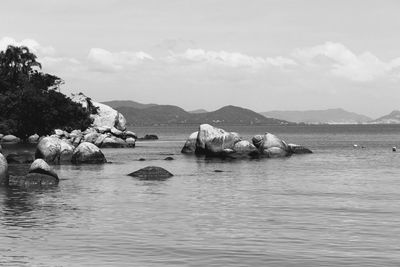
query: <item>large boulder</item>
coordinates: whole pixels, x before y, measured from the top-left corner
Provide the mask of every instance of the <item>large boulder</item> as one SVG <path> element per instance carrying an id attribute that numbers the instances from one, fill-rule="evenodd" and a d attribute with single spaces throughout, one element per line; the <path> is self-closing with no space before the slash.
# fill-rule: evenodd
<path id="1" fill-rule="evenodd" d="M 2 137 L 1 141 L 4 143 L 18 143 L 20 142 L 20 138 L 17 137 L 13 135 L 6 135 Z"/>
<path id="2" fill-rule="evenodd" d="M 182 147 L 181 153 L 189 154 L 194 153 L 195 153 L 196 147 L 197 137 L 199 132 L 197 131 L 191 134 L 185 143 L 183 149 Z"/>
<path id="3" fill-rule="evenodd" d="M 235 144 L 233 149 L 235 153 L 236 156 L 246 156 L 255 157 L 259 156 L 259 151 L 253 144 L 246 140 L 243 140 L 236 143 Z"/>
<path id="4" fill-rule="evenodd" d="M 45 137 L 38 143 L 35 154 L 35 158 L 41 158 L 48 162 L 53 163 L 69 162 L 71 160 L 74 149 L 74 146 L 67 142 L 54 137 Z"/>
<path id="5" fill-rule="evenodd" d="M 29 169 L 28 173 L 38 173 L 51 176 L 58 179 L 58 176 L 47 163 L 47 162 L 42 159 L 36 159 L 31 165 Z"/>
<path id="6" fill-rule="evenodd" d="M 0 186 L 3 185 L 7 185 L 8 183 L 8 164 L 6 158 L 0 152 Z"/>
<path id="7" fill-rule="evenodd" d="M 78 164 L 83 163 L 92 163 L 97 164 L 106 162 L 105 156 L 97 146 L 91 143 L 87 142 L 83 142 L 77 147 L 76 148 L 72 156 L 72 163 Z"/>
<path id="8" fill-rule="evenodd" d="M 173 174 L 166 170 L 160 167 L 154 166 L 149 166 L 128 174 L 130 176 L 135 177 L 141 180 L 163 180 L 169 178 L 173 176 Z"/>
<path id="9" fill-rule="evenodd" d="M 89 142 L 94 144 L 98 138 L 101 134 L 96 132 L 92 132 L 87 134 L 84 136 L 84 142 Z"/>
<path id="10" fill-rule="evenodd" d="M 95 102 L 81 93 L 77 94 L 73 94 L 71 98 L 74 101 L 81 104 L 85 108 L 89 108 L 87 107 L 92 106 L 98 109 L 98 114 L 90 115 L 94 119 L 93 126 L 96 127 L 106 126 L 111 128 L 115 127 L 117 129 L 122 131 L 126 130 L 126 120 L 123 115 L 116 110 L 107 105 L 101 103 Z"/>
<path id="11" fill-rule="evenodd" d="M 196 142 L 196 149 L 195 153 L 198 154 L 216 155 L 223 154 L 228 154 L 233 152 L 234 145 L 241 140 L 239 135 L 236 133 L 227 132 L 222 129 L 214 127 L 208 124 L 203 124 L 199 126 L 199 131 Z"/>

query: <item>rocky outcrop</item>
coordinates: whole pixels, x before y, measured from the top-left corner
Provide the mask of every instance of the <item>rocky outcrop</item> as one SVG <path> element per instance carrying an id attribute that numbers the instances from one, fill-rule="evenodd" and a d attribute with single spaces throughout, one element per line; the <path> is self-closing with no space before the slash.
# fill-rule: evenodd
<path id="1" fill-rule="evenodd" d="M 0 186 L 9 184 L 8 183 L 8 164 L 6 158 L 0 152 Z"/>
<path id="2" fill-rule="evenodd" d="M 97 146 L 91 143 L 87 142 L 82 142 L 74 151 L 72 157 L 72 163 L 78 164 L 85 163 L 95 164 L 104 163 L 106 162 L 105 156 Z"/>
<path id="3" fill-rule="evenodd" d="M 81 104 L 85 108 L 93 107 L 97 109 L 97 114 L 90 115 L 93 119 L 93 127 L 103 127 L 105 126 L 111 128 L 115 128 L 121 131 L 126 131 L 126 120 L 123 115 L 116 110 L 104 104 L 93 101 L 81 93 L 77 94 L 73 94 L 71 98 L 74 102 Z"/>
<path id="4" fill-rule="evenodd" d="M 313 153 L 307 148 L 292 144 L 288 145 L 282 140 L 270 133 L 266 133 L 263 135 L 257 135 L 252 138 L 251 142 L 246 140 L 242 140 L 238 133 L 230 132 L 226 132 L 225 130 L 217 128 L 207 124 L 203 124 L 199 126 L 199 131 L 192 133 L 186 142 L 181 152 L 187 154 L 193 154 L 210 156 L 215 157 L 230 157 L 234 158 L 251 157 L 251 158 L 258 157 L 282 157 L 289 156 L 293 154 L 298 154 Z"/>
<path id="5" fill-rule="evenodd" d="M 128 175 L 132 177 L 135 177 L 141 180 L 163 180 L 169 178 L 173 176 L 173 174 L 166 170 L 160 167 L 154 166 L 149 166 L 136 171 L 129 174 Z"/>

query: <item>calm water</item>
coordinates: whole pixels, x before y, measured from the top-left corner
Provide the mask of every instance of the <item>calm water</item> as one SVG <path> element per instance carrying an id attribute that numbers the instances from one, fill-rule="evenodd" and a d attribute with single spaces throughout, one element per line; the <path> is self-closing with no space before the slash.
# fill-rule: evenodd
<path id="1" fill-rule="evenodd" d="M 313 127 L 224 127 L 225 129 L 239 132 L 245 137 L 269 131 L 288 141 L 306 145 L 316 153 L 280 159 L 233 161 L 209 160 L 181 155 L 180 150 L 186 138 L 195 128 L 135 128 L 137 134 L 152 133 L 159 135 L 161 141 L 149 142 L 138 142 L 136 149 L 104 149 L 107 159 L 113 163 L 100 166 L 54 166 L 61 179 L 59 187 L 43 190 L 0 189 L 0 265 L 9 266 L 309 266 L 400 266 L 400 152 L 392 153 L 391 146 L 400 146 L 400 126 L 317 126 Z M 165 181 L 140 181 L 125 175 L 148 165 L 162 166 L 176 175 Z M 25 172 L 28 166 L 10 166 L 12 173 Z M 355 143 L 367 147 L 364 149 L 352 149 Z M 168 156 L 175 157 L 173 161 L 162 160 Z"/>

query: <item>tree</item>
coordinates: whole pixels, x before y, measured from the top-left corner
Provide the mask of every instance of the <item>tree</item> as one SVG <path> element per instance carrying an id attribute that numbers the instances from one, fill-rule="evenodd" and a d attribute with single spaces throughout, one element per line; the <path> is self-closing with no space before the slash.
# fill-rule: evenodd
<path id="1" fill-rule="evenodd" d="M 61 78 L 53 75 L 41 72 L 41 64 L 36 61 L 37 56 L 30 52 L 29 48 L 25 47 L 8 46 L 5 51 L 0 52 L 0 132 L 14 134 L 24 139 L 35 133 L 42 135 L 49 134 L 54 129 L 59 128 L 85 129 L 91 125 L 92 121 L 89 114 L 98 112 L 94 108 L 85 109 L 80 104 L 74 102 L 63 94 L 57 91 L 63 82 Z"/>

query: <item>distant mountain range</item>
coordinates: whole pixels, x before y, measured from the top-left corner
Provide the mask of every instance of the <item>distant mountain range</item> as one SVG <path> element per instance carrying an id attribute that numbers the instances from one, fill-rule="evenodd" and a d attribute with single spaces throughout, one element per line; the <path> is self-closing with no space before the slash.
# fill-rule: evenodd
<path id="1" fill-rule="evenodd" d="M 370 122 L 372 124 L 400 124 L 400 111 L 398 110 L 394 110 L 389 114 L 381 117 L 377 119 Z"/>
<path id="2" fill-rule="evenodd" d="M 249 109 L 233 106 L 226 106 L 212 112 L 202 109 L 187 111 L 177 106 L 171 105 L 145 104 L 128 100 L 116 100 L 112 101 L 102 102 L 121 112 L 126 117 L 128 124 L 140 126 L 166 125 L 187 124 L 196 124 L 207 123 L 217 125 L 281 125 L 297 123 L 316 124 L 400 124 L 400 111 L 396 110 L 387 115 L 374 120 L 367 116 L 347 111 L 341 108 L 335 109 L 319 110 L 297 111 L 273 111 L 257 113 Z"/>
<path id="3" fill-rule="evenodd" d="M 279 119 L 298 123 L 317 124 L 355 124 L 366 123 L 372 121 L 372 119 L 366 116 L 352 112 L 347 111 L 339 108 L 339 109 L 316 110 L 302 111 L 276 111 L 262 112 L 261 114 L 265 116 Z"/>
<path id="4" fill-rule="evenodd" d="M 289 122 L 283 120 L 268 118 L 251 110 L 234 106 L 226 106 L 211 112 L 204 111 L 188 112 L 178 106 L 168 105 L 142 104 L 132 101 L 107 101 L 109 102 L 102 102 L 116 109 L 124 115 L 128 123 L 132 125 L 141 126 L 167 125 L 186 124 L 196 124 L 207 123 L 215 125 L 272 125 L 289 124 Z"/>

